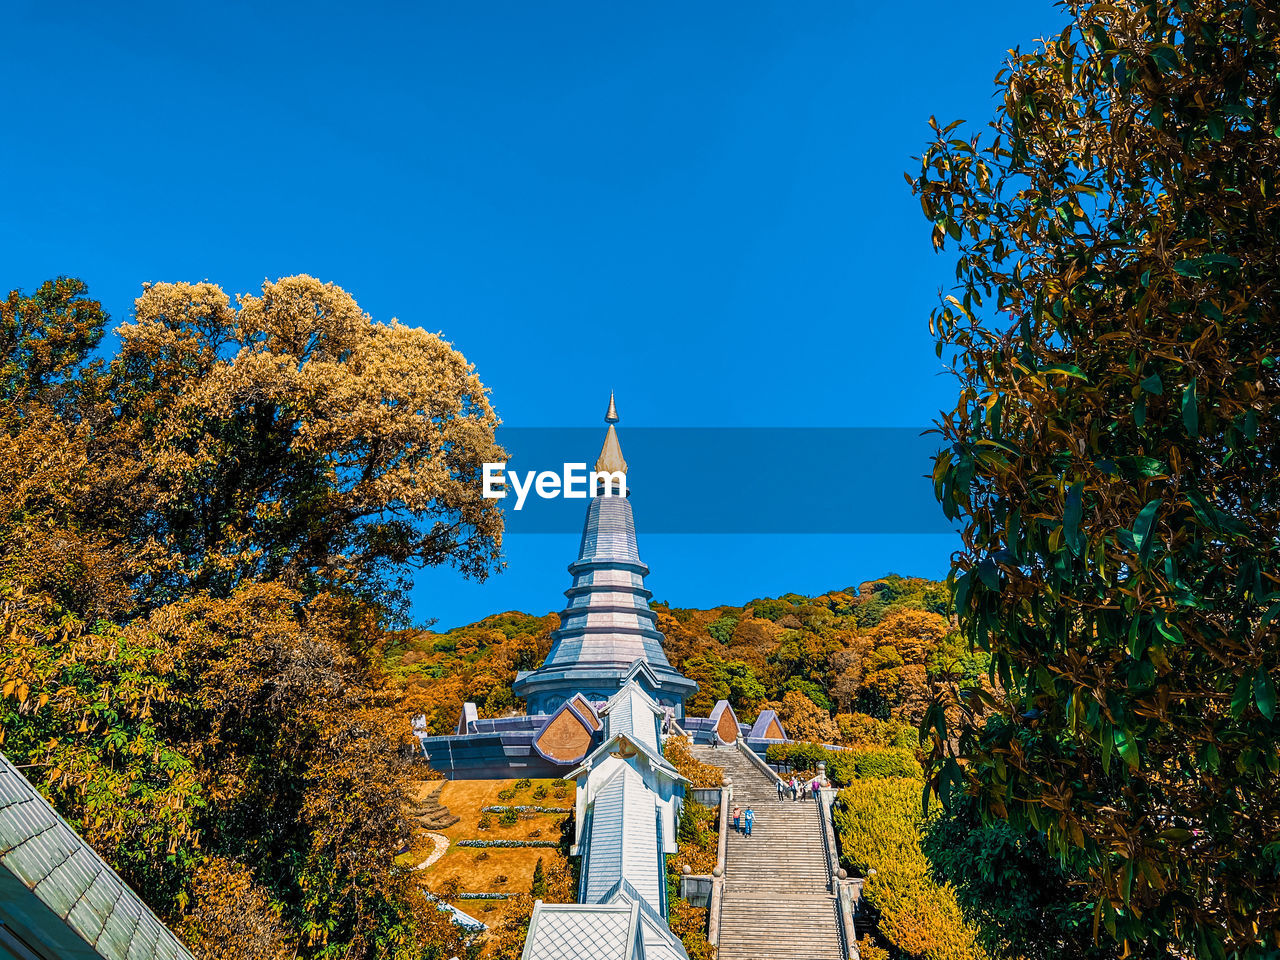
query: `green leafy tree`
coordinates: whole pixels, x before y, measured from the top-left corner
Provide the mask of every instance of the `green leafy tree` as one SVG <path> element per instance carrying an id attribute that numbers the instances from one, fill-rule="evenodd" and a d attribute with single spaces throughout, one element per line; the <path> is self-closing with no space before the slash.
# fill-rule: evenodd
<path id="1" fill-rule="evenodd" d="M 1013 57 L 997 78 L 998 107 L 986 130 L 970 134 L 937 125 L 914 182 L 937 247 L 955 249 L 957 285 L 931 316 L 940 355 L 953 362 L 962 386 L 957 408 L 940 425 L 946 443 L 933 477 L 947 516 L 961 520 L 964 542 L 951 577 L 962 632 L 990 661 L 1003 693 L 977 691 L 930 712 L 933 741 L 932 783 L 945 802 L 960 789 L 974 795 L 981 816 L 1043 835 L 1048 851 L 1080 869 L 1098 927 L 1131 954 L 1256 957 L 1280 946 L 1280 723 L 1275 700 L 1280 664 L 1280 270 L 1280 12 L 1274 3 L 1177 0 L 1117 4 L 1071 0 L 1061 4 L 1071 20 L 1061 36 Z"/>
<path id="2" fill-rule="evenodd" d="M 547 891 L 547 884 L 543 864 L 543 860 L 540 856 L 537 861 L 533 872 L 530 896 L 536 899 L 542 899 L 546 897 Z"/>
<path id="3" fill-rule="evenodd" d="M 1034 830 L 1018 832 L 1003 820 L 984 824 L 973 798 L 964 798 L 928 822 L 921 845 L 931 864 L 935 880 L 952 887 L 964 915 L 974 926 L 983 945 L 992 956 L 1039 960 L 1104 960 L 1115 955 L 1111 946 L 1094 942 L 1092 905 L 1083 899 L 1085 882 L 1049 855 L 1042 833 Z"/>

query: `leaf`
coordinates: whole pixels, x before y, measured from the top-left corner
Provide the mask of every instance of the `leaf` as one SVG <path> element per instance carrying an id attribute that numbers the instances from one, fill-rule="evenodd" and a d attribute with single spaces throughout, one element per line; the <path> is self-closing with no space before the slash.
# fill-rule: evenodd
<path id="1" fill-rule="evenodd" d="M 995 563 L 989 558 L 985 558 L 978 563 L 977 571 L 982 582 L 991 592 L 999 592 L 999 572 Z"/>
<path id="2" fill-rule="evenodd" d="M 1196 383 L 1193 379 L 1184 390 L 1182 401 L 1182 417 L 1188 433 L 1192 437 L 1198 437 L 1198 409 L 1196 391 Z"/>
<path id="3" fill-rule="evenodd" d="M 1146 563 L 1150 558 L 1155 539 L 1152 534 L 1152 530 L 1156 515 L 1163 501 L 1159 497 L 1146 504 L 1139 513 L 1132 530 L 1133 540 L 1141 562 Z"/>
<path id="4" fill-rule="evenodd" d="M 1037 372 L 1043 374 L 1058 374 L 1075 378 L 1087 381 L 1088 378 L 1083 374 L 1078 366 L 1071 364 L 1055 364 L 1039 368 Z"/>
<path id="5" fill-rule="evenodd" d="M 1276 702 L 1276 692 L 1274 684 L 1264 667 L 1260 665 L 1253 681 L 1253 688 L 1254 700 L 1263 716 L 1270 720 L 1274 718 Z"/>
<path id="6" fill-rule="evenodd" d="M 1196 279 L 1201 276 L 1201 270 L 1199 261 L 1195 259 L 1187 259 L 1176 262 L 1173 266 L 1174 272 L 1185 277 Z"/>
<path id="7" fill-rule="evenodd" d="M 1080 525 L 1082 514 L 1082 494 L 1084 485 L 1082 481 L 1078 481 L 1069 488 L 1065 502 L 1064 511 L 1063 527 L 1068 547 L 1073 555 L 1080 556 L 1084 546 L 1084 538 L 1080 530 Z"/>
<path id="8" fill-rule="evenodd" d="M 1140 385 L 1146 392 L 1156 395 L 1163 395 L 1163 384 L 1159 375 L 1154 373 L 1142 381 Z"/>
<path id="9" fill-rule="evenodd" d="M 1231 700 L 1230 711 L 1233 719 L 1240 719 L 1248 705 L 1250 698 L 1251 677 L 1246 675 L 1241 677 L 1236 687 Z"/>

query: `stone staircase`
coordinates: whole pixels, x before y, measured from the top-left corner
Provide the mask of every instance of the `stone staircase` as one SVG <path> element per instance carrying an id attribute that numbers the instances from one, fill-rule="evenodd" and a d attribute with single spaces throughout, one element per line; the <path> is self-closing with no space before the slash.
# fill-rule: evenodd
<path id="1" fill-rule="evenodd" d="M 775 784 L 735 746 L 714 748 L 696 744 L 692 750 L 698 760 L 720 767 L 732 781 L 734 805 L 754 810 L 753 834 L 750 838 L 728 831 L 717 960 L 843 960 L 836 898 L 829 893 L 830 877 L 819 804 L 813 801 L 778 801 Z"/>

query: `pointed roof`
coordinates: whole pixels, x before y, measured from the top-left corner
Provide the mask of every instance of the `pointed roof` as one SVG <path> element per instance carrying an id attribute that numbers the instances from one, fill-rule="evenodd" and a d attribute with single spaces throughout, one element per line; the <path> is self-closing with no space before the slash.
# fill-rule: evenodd
<path id="1" fill-rule="evenodd" d="M 619 421 L 613 394 L 611 392 L 609 407 L 605 419 L 609 425 L 605 440 L 594 468 L 597 473 L 619 473 L 626 474 L 628 465 L 622 455 L 620 444 L 614 424 Z M 626 490 L 619 490 L 618 494 L 625 495 Z"/>
<path id="2" fill-rule="evenodd" d="M 651 677 L 654 695 L 668 705 L 680 705 L 696 688 L 696 684 L 673 669 L 662 648 L 663 638 L 648 602 L 651 595 L 643 582 L 649 571 L 639 557 L 630 500 L 623 489 L 621 495 L 593 496 L 589 502 L 577 559 L 568 567 L 574 582 L 566 594 L 568 605 L 560 614 L 560 627 L 552 634 L 553 646 L 542 666 L 532 673 L 518 675 L 513 687 L 517 696 L 526 698 L 530 712 L 550 712 L 563 700 L 582 690 L 592 699 L 605 699 L 625 684 L 636 664 L 642 662 Z M 626 473 L 626 466 L 612 421 L 595 471 Z M 616 420 L 616 406 L 611 403 L 609 416 Z"/>

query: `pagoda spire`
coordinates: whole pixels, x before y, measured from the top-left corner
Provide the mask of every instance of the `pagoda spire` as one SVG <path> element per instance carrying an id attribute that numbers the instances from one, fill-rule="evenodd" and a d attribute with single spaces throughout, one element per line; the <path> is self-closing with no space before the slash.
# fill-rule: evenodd
<path id="1" fill-rule="evenodd" d="M 552 647 L 545 661 L 536 671 L 520 672 L 512 686 L 517 696 L 525 698 L 529 714 L 550 713 L 575 694 L 581 694 L 591 703 L 609 699 L 634 676 L 649 684 L 645 691 L 661 705 L 674 708 L 678 719 L 683 716 L 683 701 L 697 689 L 697 684 L 673 669 L 665 654 L 655 612 L 650 609 L 644 580 L 649 571 L 638 554 L 632 509 L 625 483 L 618 490 L 617 481 L 600 478 L 597 493 L 589 502 L 577 558 L 568 568 L 574 582 L 566 593 L 569 602 L 560 615 L 560 627 L 551 634 Z M 612 395 L 606 419 L 608 432 L 595 468 L 597 473 L 627 473 L 614 425 L 619 420 Z M 601 496 L 607 482 L 612 486 L 611 495 Z"/>
<path id="2" fill-rule="evenodd" d="M 604 421 L 609 424 L 607 434 L 600 454 L 595 465 L 595 472 L 600 473 L 619 473 L 626 474 L 628 465 L 622 455 L 620 445 L 614 425 L 620 420 L 616 410 L 614 395 L 611 390 L 609 405 Z"/>

